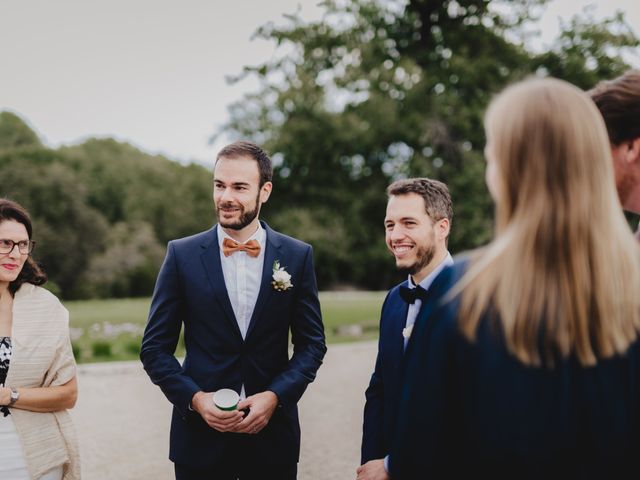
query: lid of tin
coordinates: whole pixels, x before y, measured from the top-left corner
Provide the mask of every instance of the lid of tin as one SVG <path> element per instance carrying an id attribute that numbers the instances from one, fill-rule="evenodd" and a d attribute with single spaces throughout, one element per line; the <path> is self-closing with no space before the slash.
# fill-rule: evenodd
<path id="1" fill-rule="evenodd" d="M 222 410 L 235 410 L 239 401 L 239 397 L 238 393 L 233 390 L 229 389 L 220 389 L 214 393 L 213 399 L 216 406 Z"/>

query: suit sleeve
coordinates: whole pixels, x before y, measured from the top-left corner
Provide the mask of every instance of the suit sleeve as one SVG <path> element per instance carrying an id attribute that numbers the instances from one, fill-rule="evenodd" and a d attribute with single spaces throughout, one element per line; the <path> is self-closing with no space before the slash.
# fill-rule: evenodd
<path id="1" fill-rule="evenodd" d="M 381 360 L 382 343 L 384 340 L 380 334 L 378 345 L 378 351 L 374 371 L 371 377 L 369 385 L 365 392 L 366 403 L 364 409 L 363 429 L 361 451 L 361 465 L 371 460 L 383 458 L 388 452 L 384 452 L 384 402 L 385 388 L 383 380 Z M 384 312 L 389 296 L 388 294 L 383 305 L 380 323 L 380 332 L 382 332 L 382 323 L 384 316 Z"/>
<path id="2" fill-rule="evenodd" d="M 279 403 L 283 405 L 294 405 L 299 401 L 308 384 L 314 380 L 318 369 L 322 363 L 326 351 L 325 338 L 312 255 L 312 249 L 308 246 L 304 260 L 304 265 L 300 278 L 291 325 L 291 332 L 293 347 L 293 354 L 285 370 L 275 377 L 268 388 L 278 396 Z"/>
<path id="3" fill-rule="evenodd" d="M 159 386 L 167 398 L 177 409 L 181 416 L 185 416 L 193 395 L 201 389 L 191 378 L 182 372 L 182 367 L 174 355 L 179 337 L 183 319 L 183 303 L 182 299 L 174 245 L 170 242 L 168 246 L 166 257 L 159 273 L 151 303 L 148 322 L 144 333 L 140 355 L 144 368 L 154 384 Z"/>

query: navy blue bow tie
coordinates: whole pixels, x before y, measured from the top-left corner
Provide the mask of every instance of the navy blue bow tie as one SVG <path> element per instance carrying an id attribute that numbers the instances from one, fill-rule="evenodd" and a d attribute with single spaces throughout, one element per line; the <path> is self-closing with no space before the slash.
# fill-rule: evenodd
<path id="1" fill-rule="evenodd" d="M 405 286 L 401 286 L 399 293 L 403 300 L 409 304 L 413 304 L 417 298 L 423 301 L 427 298 L 427 291 L 419 285 L 414 288 L 410 288 Z"/>

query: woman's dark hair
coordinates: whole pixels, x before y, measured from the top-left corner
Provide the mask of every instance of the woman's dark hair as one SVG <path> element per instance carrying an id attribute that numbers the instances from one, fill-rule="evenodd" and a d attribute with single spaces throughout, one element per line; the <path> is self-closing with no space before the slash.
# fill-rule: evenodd
<path id="1" fill-rule="evenodd" d="M 47 282 L 47 276 L 40 266 L 36 263 L 29 254 L 17 279 L 9 284 L 9 291 L 13 296 L 23 283 L 30 283 L 36 285 L 41 285 Z M 11 200 L 4 198 L 0 198 L 0 223 L 9 220 L 15 221 L 25 226 L 30 240 L 32 239 L 33 230 L 31 220 L 27 211 L 19 204 Z"/>

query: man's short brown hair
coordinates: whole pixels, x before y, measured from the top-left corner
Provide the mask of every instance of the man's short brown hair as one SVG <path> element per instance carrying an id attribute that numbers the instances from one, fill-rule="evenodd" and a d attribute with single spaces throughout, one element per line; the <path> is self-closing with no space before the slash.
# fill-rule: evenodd
<path id="1" fill-rule="evenodd" d="M 610 143 L 615 146 L 640 137 L 640 71 L 632 70 L 615 79 L 601 82 L 588 92 L 603 116 L 608 132 Z"/>
<path id="2" fill-rule="evenodd" d="M 387 187 L 387 195 L 394 196 L 404 195 L 412 193 L 419 195 L 423 198 L 426 212 L 434 222 L 446 218 L 451 223 L 453 216 L 452 202 L 449 191 L 446 185 L 439 181 L 426 178 L 410 178 L 396 181 Z"/>
<path id="3" fill-rule="evenodd" d="M 255 160 L 258 164 L 260 180 L 260 188 L 266 183 L 272 181 L 273 171 L 272 162 L 267 152 L 257 145 L 253 143 L 245 141 L 238 141 L 224 147 L 218 154 L 216 158 L 216 163 L 221 158 L 234 159 L 242 157 L 248 157 Z"/>

